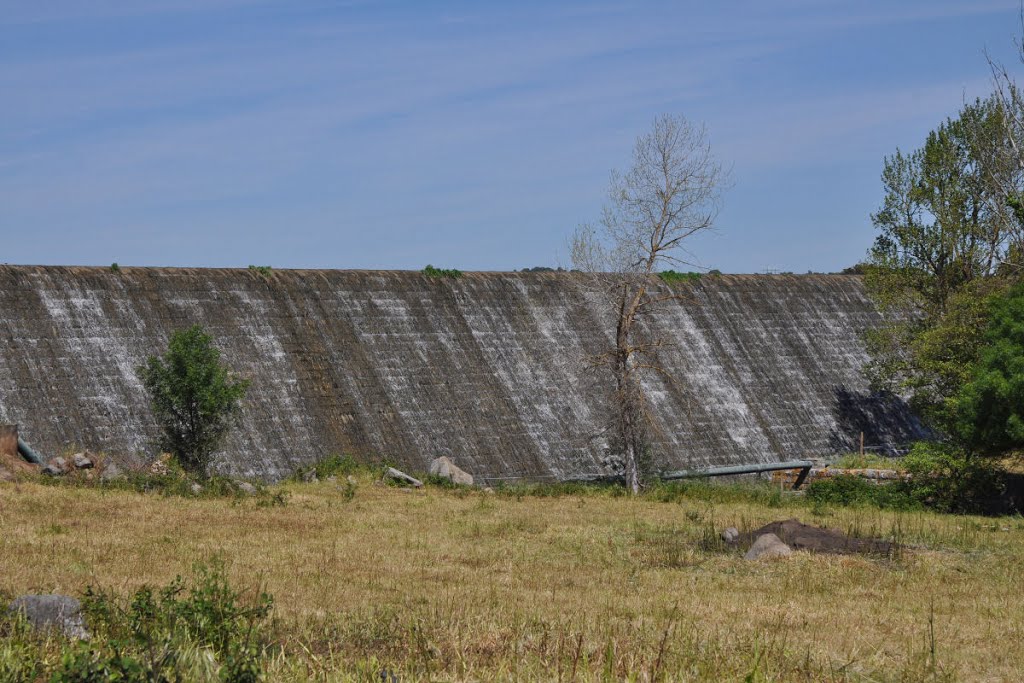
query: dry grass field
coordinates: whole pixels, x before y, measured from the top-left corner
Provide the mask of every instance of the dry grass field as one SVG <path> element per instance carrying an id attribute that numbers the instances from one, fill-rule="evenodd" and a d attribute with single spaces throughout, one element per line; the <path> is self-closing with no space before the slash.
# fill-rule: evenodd
<path id="1" fill-rule="evenodd" d="M 379 485 L 365 474 L 350 501 L 336 483 L 288 484 L 288 505 L 259 508 L 253 500 L 196 499 L 31 483 L 0 484 L 0 596 L 6 599 L 25 592 L 82 592 L 89 584 L 127 593 L 144 583 L 160 585 L 219 555 L 236 587 L 267 590 L 275 598 L 270 680 L 380 680 L 383 670 L 402 680 L 455 680 L 1020 681 L 1024 671 L 1024 523 L 1018 518 L 991 519 L 857 509 L 814 509 L 799 501 L 756 503 L 726 487 L 722 492 L 634 499 L 602 493 L 542 497 L 433 488 L 412 492 Z M 788 516 L 866 536 L 897 537 L 905 548 L 893 558 L 817 556 L 799 552 L 785 560 L 750 562 L 708 541 L 726 525 L 749 529 Z"/>

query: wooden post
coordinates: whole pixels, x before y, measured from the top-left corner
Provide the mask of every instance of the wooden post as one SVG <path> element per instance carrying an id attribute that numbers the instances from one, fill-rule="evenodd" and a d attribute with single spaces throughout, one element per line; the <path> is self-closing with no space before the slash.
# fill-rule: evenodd
<path id="1" fill-rule="evenodd" d="M 864 453 L 864 431 L 860 432 L 860 454 L 863 458 Z"/>

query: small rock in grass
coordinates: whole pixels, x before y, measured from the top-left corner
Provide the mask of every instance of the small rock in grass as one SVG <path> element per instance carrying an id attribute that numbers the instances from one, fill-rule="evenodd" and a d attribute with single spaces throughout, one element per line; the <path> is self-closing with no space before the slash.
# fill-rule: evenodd
<path id="1" fill-rule="evenodd" d="M 72 461 L 76 469 L 90 469 L 94 467 L 94 464 L 91 458 L 90 459 L 86 453 L 77 453 L 72 456 Z"/>
<path id="2" fill-rule="evenodd" d="M 105 463 L 99 478 L 104 482 L 111 481 L 123 477 L 124 475 L 120 467 L 114 462 L 107 460 Z"/>
<path id="3" fill-rule="evenodd" d="M 237 482 L 237 487 L 239 491 L 247 495 L 254 495 L 258 492 L 255 486 L 248 482 L 240 481 L 242 482 Z"/>
<path id="4" fill-rule="evenodd" d="M 731 544 L 736 543 L 739 537 L 739 531 L 734 527 L 729 527 L 722 531 L 721 536 L 722 540 L 727 543 Z"/>
<path id="5" fill-rule="evenodd" d="M 190 490 L 193 495 L 199 495 L 203 490 L 203 486 L 197 482 L 193 482 L 190 486 Z"/>
<path id="6" fill-rule="evenodd" d="M 51 476 L 63 476 L 68 470 L 67 461 L 62 457 L 55 457 L 48 462 L 42 469 L 42 473 Z"/>
<path id="7" fill-rule="evenodd" d="M 59 629 L 67 638 L 89 640 L 89 635 L 81 614 L 81 603 L 73 597 L 56 594 L 44 594 L 42 595 L 24 595 L 14 600 L 9 607 L 9 611 L 23 614 L 28 622 L 37 630 Z"/>
<path id="8" fill-rule="evenodd" d="M 791 548 L 785 544 L 774 534 L 767 533 L 758 537 L 748 551 L 744 556 L 745 560 L 773 559 L 778 558 L 787 557 L 792 554 Z"/>

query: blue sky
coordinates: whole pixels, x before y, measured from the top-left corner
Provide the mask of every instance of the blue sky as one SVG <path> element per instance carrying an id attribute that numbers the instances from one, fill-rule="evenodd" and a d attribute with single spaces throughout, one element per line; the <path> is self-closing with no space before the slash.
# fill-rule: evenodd
<path id="1" fill-rule="evenodd" d="M 567 264 L 566 241 L 576 224 L 598 218 L 611 169 L 627 167 L 632 143 L 658 113 L 678 113 L 707 125 L 716 155 L 734 170 L 717 230 L 690 245 L 703 266 L 730 272 L 836 270 L 860 260 L 874 236 L 868 215 L 880 203 L 883 156 L 920 145 L 929 129 L 990 88 L 984 49 L 1013 67 L 1018 1 L 735 0 L 731 2 L 350 2 L 318 0 L 0 0 L 0 263 L 311 267 L 419 269 L 428 263 L 474 271 Z"/>

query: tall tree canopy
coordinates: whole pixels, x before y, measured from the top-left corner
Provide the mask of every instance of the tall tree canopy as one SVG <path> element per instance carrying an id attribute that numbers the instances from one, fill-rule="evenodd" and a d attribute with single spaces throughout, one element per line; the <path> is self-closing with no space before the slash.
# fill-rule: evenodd
<path id="1" fill-rule="evenodd" d="M 979 359 L 971 370 L 970 375 L 954 401 L 956 417 L 956 433 L 966 445 L 979 452 L 994 454 L 1024 448 L 1024 286 L 1016 285 L 1007 296 L 994 302 L 989 323 L 983 337 L 984 341 Z"/>
<path id="2" fill-rule="evenodd" d="M 1013 261 L 1021 246 L 1021 225 L 1015 207 L 1021 184 L 1021 169 L 1014 156 L 1010 130 L 1000 101 L 995 97 L 967 104 L 956 119 L 949 119 L 929 134 L 923 147 L 910 153 L 897 152 L 885 160 L 882 178 L 885 194 L 881 207 L 871 218 L 879 233 L 869 254 L 865 282 L 872 297 L 889 316 L 889 323 L 868 334 L 869 374 L 875 387 L 911 395 L 912 404 L 938 428 L 947 429 L 951 426 L 950 401 L 967 378 L 985 329 L 990 299 L 1004 292 L 1017 271 Z"/>

